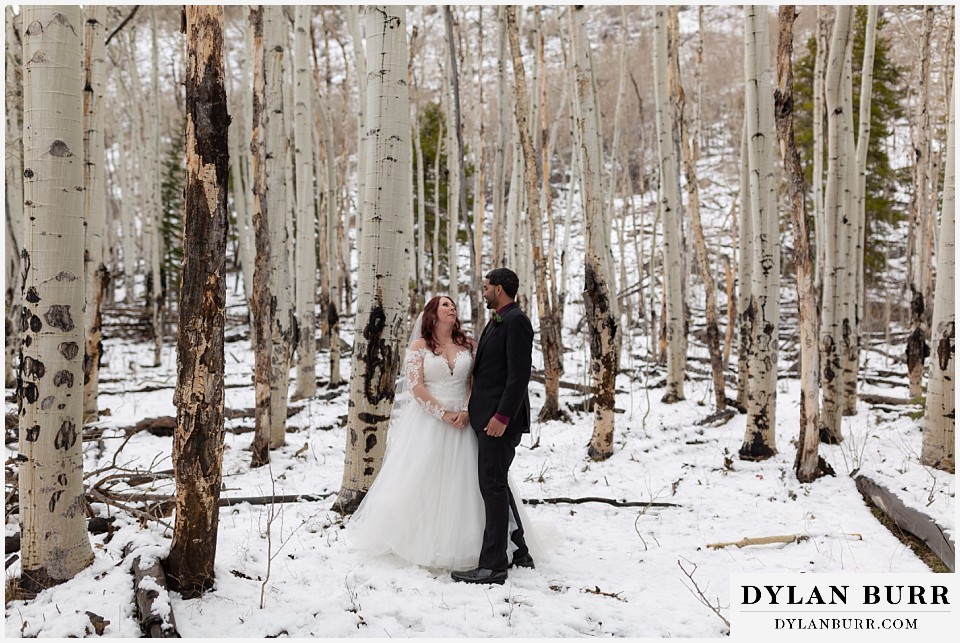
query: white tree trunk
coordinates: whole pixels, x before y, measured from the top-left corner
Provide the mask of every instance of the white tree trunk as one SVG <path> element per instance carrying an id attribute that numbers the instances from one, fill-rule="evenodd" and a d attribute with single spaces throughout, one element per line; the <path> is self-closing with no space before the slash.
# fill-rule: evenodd
<path id="1" fill-rule="evenodd" d="M 824 130 L 823 124 L 824 108 L 823 100 L 824 86 L 824 70 L 827 52 L 827 27 L 822 5 L 817 4 L 816 51 L 814 73 L 813 104 L 813 176 L 812 181 L 816 255 L 815 278 L 815 288 L 817 293 L 822 293 L 823 274 L 824 268 L 825 236 L 823 182 Z"/>
<path id="2" fill-rule="evenodd" d="M 602 162 L 601 131 L 595 79 L 586 27 L 587 11 L 582 5 L 573 10 L 573 48 L 576 54 L 576 87 L 579 107 L 577 121 L 577 142 L 583 161 L 582 183 L 584 187 L 585 253 L 584 297 L 590 335 L 591 368 L 594 385 L 594 427 L 588 450 L 589 457 L 594 460 L 604 460 L 613 454 L 615 383 L 619 326 L 619 316 L 616 304 L 615 282 L 610 278 L 610 228 L 606 225 L 604 195 L 601 178 Z"/>
<path id="3" fill-rule="evenodd" d="M 21 583 L 34 591 L 69 580 L 93 561 L 93 554 L 86 530 L 82 450 L 83 399 L 82 388 L 84 282 L 83 278 L 84 198 L 79 187 L 83 185 L 83 156 L 81 60 L 82 16 L 78 6 L 23 6 L 24 175 L 23 202 L 26 219 L 23 249 L 23 298 L 19 400 L 20 453 L 19 484 L 22 566 Z"/>
<path id="4" fill-rule="evenodd" d="M 291 276 L 288 269 L 288 249 L 293 236 L 287 226 L 287 212 L 285 174 L 287 150 L 286 118 L 283 101 L 283 62 L 287 48 L 287 28 L 281 5 L 264 5 L 263 37 L 265 54 L 264 67 L 264 107 L 266 122 L 264 127 L 267 210 L 270 222 L 271 295 L 274 299 L 276 313 L 271 325 L 271 414 L 270 447 L 277 448 L 285 443 L 286 414 L 289 378 L 289 361 L 294 323 L 291 304 Z"/>
<path id="5" fill-rule="evenodd" d="M 85 277 L 86 295 L 84 320 L 85 328 L 84 375 L 84 422 L 96 422 L 99 416 L 98 407 L 99 365 L 101 349 L 101 305 L 109 279 L 109 273 L 103 259 L 103 236 L 106 226 L 104 130 L 104 87 L 106 79 L 105 64 L 105 5 L 90 5 L 86 8 L 84 53 L 85 59 L 84 114 L 84 209 L 86 218 L 85 237 Z"/>
<path id="6" fill-rule="evenodd" d="M 850 7 L 837 6 L 824 86 L 828 129 L 827 172 L 823 211 L 824 233 L 824 252 L 822 304 L 820 334 L 820 357 L 822 398 L 821 421 L 821 439 L 833 443 L 840 441 L 842 379 L 840 346 L 841 330 L 840 303 L 844 296 L 843 266 L 840 259 L 840 222 L 843 216 L 843 193 L 845 177 L 843 162 L 843 130 L 846 118 L 841 109 L 844 57 L 851 38 Z"/>
<path id="7" fill-rule="evenodd" d="M 357 163 L 357 210 L 355 218 L 356 238 L 358 254 L 362 254 L 361 240 L 363 223 L 365 222 L 365 216 L 363 212 L 366 190 L 365 186 L 369 170 L 367 166 L 368 162 L 368 147 L 366 143 L 368 135 L 368 123 L 367 116 L 368 102 L 366 94 L 367 88 L 367 57 L 365 53 L 364 44 L 359 25 L 359 15 L 360 7 L 356 5 L 348 5 L 345 12 L 353 49 L 354 60 L 357 77 L 358 98 L 357 103 L 357 129 L 358 133 L 356 153 Z M 349 257 L 346 263 L 349 267 Z"/>
<path id="8" fill-rule="evenodd" d="M 310 110 L 312 106 L 312 82 L 309 58 L 309 23 L 313 8 L 299 4 L 295 9 L 296 16 L 294 40 L 295 44 L 293 63 L 295 77 L 294 82 L 294 106 L 296 189 L 296 269 L 298 286 L 296 293 L 296 313 L 299 331 L 299 344 L 294 397 L 300 399 L 313 397 L 316 393 L 316 351 L 315 328 L 316 255 L 313 165 L 312 161 L 313 143 Z"/>
<path id="9" fill-rule="evenodd" d="M 931 176 L 931 117 L 929 107 L 929 77 L 933 6 L 924 6 L 920 42 L 919 106 L 916 126 L 917 136 L 915 146 L 916 156 L 914 166 L 914 206 L 911 221 L 911 228 L 913 243 L 908 253 L 909 259 L 908 273 L 910 278 L 911 294 L 912 331 L 907 343 L 907 359 L 911 397 L 921 396 L 924 361 L 929 352 L 926 340 L 929 333 L 928 323 L 930 305 L 932 244 L 931 199 L 931 180 L 936 183 L 936 175 Z"/>
<path id="10" fill-rule="evenodd" d="M 149 160 L 147 177 L 141 176 L 141 181 L 148 186 L 149 198 L 145 214 L 147 221 L 146 229 L 150 231 L 149 240 L 150 271 L 152 288 L 150 305 L 154 334 L 154 366 L 160 366 L 163 338 L 165 295 L 161 282 L 161 257 L 163 246 L 161 224 L 163 218 L 160 187 L 162 167 L 160 149 L 160 113 L 158 29 L 156 19 L 156 7 L 151 7 L 151 88 L 149 105 L 150 117 L 147 152 L 146 156 Z"/>
<path id="11" fill-rule="evenodd" d="M 842 285 L 844 296 L 839 302 L 840 345 L 841 375 L 839 404 L 843 415 L 850 414 L 848 404 L 856 405 L 856 400 L 849 401 L 851 394 L 855 396 L 855 376 L 851 372 L 852 363 L 851 356 L 857 349 L 855 342 L 856 312 L 854 286 L 857 269 L 855 263 L 855 240 L 857 211 L 855 199 L 857 176 L 852 93 L 853 89 L 852 44 L 846 50 L 843 69 L 842 98 L 843 131 L 840 143 L 843 150 L 843 189 L 841 195 L 843 216 L 840 221 L 839 264 L 843 266 Z"/>
<path id="12" fill-rule="evenodd" d="M 249 173 L 245 171 L 248 164 L 249 151 L 247 143 L 250 139 L 249 128 L 250 115 L 247 96 L 252 93 L 249 88 L 250 76 L 247 72 L 249 58 L 252 54 L 252 47 L 248 47 L 245 38 L 245 46 L 242 50 L 239 68 L 241 75 L 239 82 L 231 82 L 231 94 L 240 94 L 243 99 L 233 102 L 233 114 L 229 128 L 228 140 L 230 151 L 230 166 L 234 207 L 237 213 L 235 230 L 237 235 L 237 247 L 241 266 L 245 298 L 249 306 L 253 296 L 253 285 L 254 255 L 250 197 L 252 194 Z M 232 80 L 230 56 L 224 56 L 227 77 Z M 248 21 L 241 21 L 245 35 L 249 35 Z M 241 151 L 246 144 L 247 154 Z"/>
<path id="13" fill-rule="evenodd" d="M 4 257 L 5 283 L 5 385 L 9 389 L 16 385 L 15 366 L 17 350 L 19 345 L 17 311 L 21 309 L 20 298 L 19 267 L 20 263 L 19 252 L 23 239 L 23 169 L 21 124 L 22 110 L 22 81 L 21 48 L 16 45 L 15 21 L 20 24 L 20 16 L 14 17 L 12 6 L 6 6 L 5 13 L 6 52 L 5 81 L 6 113 L 5 128 L 5 200 L 6 212 Z"/>
<path id="14" fill-rule="evenodd" d="M 411 133 L 406 73 L 407 53 L 405 7 L 393 5 L 367 7 L 366 24 L 368 63 L 373 72 L 367 78 L 367 112 L 372 127 L 366 156 L 370 160 L 363 211 L 368 215 L 363 230 L 357 312 L 343 477 L 335 508 L 346 514 L 354 511 L 377 475 L 386 445 L 386 432 L 394 398 L 394 383 L 402 361 L 408 281 L 406 257 L 411 250 L 411 232 L 407 213 L 411 167 Z"/>
<path id="15" fill-rule="evenodd" d="M 776 141 L 773 113 L 773 85 L 771 77 L 769 42 L 769 19 L 767 6 L 748 6 L 744 8 L 745 20 L 744 36 L 745 106 L 747 121 L 751 211 L 754 238 L 751 296 L 753 323 L 749 368 L 751 384 L 747 405 L 748 415 L 744 441 L 739 453 L 741 460 L 763 460 L 776 454 L 776 410 L 779 313 L 780 249 L 774 165 L 774 152 Z"/>
<path id="16" fill-rule="evenodd" d="M 510 58 L 508 54 L 507 45 L 508 40 L 505 17 L 505 7 L 497 7 L 497 20 L 500 24 L 497 68 L 498 72 L 497 81 L 499 112 L 497 138 L 495 150 L 493 185 L 492 254 L 490 261 L 493 266 L 505 266 L 507 262 L 507 251 L 503 232 L 506 228 L 505 200 L 506 196 L 506 178 L 509 147 L 508 140 L 515 125 L 510 117 L 510 111 L 513 100 L 508 81 L 507 72 Z"/>
<path id="17" fill-rule="evenodd" d="M 739 326 L 738 373 L 738 403 L 743 411 L 747 407 L 750 391 L 750 356 L 752 341 L 754 317 L 751 305 L 753 276 L 753 246 L 754 242 L 752 213 L 752 203 L 750 195 L 750 177 L 747 120 L 745 115 L 742 133 L 740 157 L 740 222 L 738 240 L 738 282 L 737 305 Z"/>
<path id="18" fill-rule="evenodd" d="M 923 464 L 951 472 L 955 471 L 955 244 L 955 97 L 951 91 L 947 137 L 947 148 L 936 274 L 937 279 L 933 308 L 931 376 L 928 383 L 921 460 Z"/>
<path id="19" fill-rule="evenodd" d="M 681 286 L 682 274 L 680 211 L 679 195 L 676 190 L 678 165 L 675 154 L 673 125 L 668 88 L 668 24 L 667 7 L 655 8 L 654 37 L 654 63 L 656 118 L 658 137 L 658 163 L 660 175 L 660 203 L 664 228 L 663 252 L 664 288 L 666 300 L 667 352 L 667 377 L 666 390 L 662 401 L 669 404 L 685 399 L 684 382 L 686 363 L 686 341 L 684 329 L 683 295 Z"/>
<path id="20" fill-rule="evenodd" d="M 448 62 L 456 53 L 451 51 L 455 44 L 451 42 L 452 32 L 448 31 L 446 41 L 448 63 L 444 69 L 443 84 L 446 107 L 445 113 L 446 123 L 446 150 L 447 186 L 447 209 L 446 228 L 448 283 L 447 293 L 459 308 L 459 269 L 457 235 L 459 230 L 461 171 L 462 155 L 457 134 L 458 126 L 455 110 L 455 98 L 453 94 L 452 81 L 453 67 Z"/>
<path id="21" fill-rule="evenodd" d="M 338 200 L 337 177 L 335 158 L 334 136 L 328 111 L 319 96 L 316 103 L 321 120 L 327 169 L 326 173 L 327 185 L 327 194 L 325 199 L 326 211 L 324 219 L 327 263 L 324 268 L 329 282 L 329 297 L 327 301 L 327 310 L 321 312 L 326 318 L 330 349 L 330 375 L 328 387 L 332 388 L 340 385 L 342 381 L 340 366 L 339 306 L 341 289 L 340 280 L 342 253 L 338 231 L 343 230 L 337 207 Z"/>

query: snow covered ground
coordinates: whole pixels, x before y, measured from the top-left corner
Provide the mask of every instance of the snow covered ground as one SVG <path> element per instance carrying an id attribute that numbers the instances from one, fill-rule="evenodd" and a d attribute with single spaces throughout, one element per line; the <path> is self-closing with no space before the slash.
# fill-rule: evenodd
<path id="1" fill-rule="evenodd" d="M 372 559 L 350 549 L 350 521 L 330 510 L 332 499 L 262 507 L 243 504 L 221 510 L 215 590 L 194 601 L 172 595 L 171 605 L 179 632 L 186 637 L 394 637 L 399 636 L 508 637 L 522 636 L 721 637 L 728 627 L 694 597 L 689 572 L 710 601 L 728 611 L 730 574 L 738 572 L 927 572 L 928 568 L 872 516 L 848 474 L 857 468 L 954 531 L 954 477 L 919 465 L 920 426 L 908 416 L 892 417 L 861 403 L 858 416 L 844 419 L 845 443 L 821 451 L 838 475 L 809 484 L 798 484 L 792 471 L 798 422 L 799 383 L 785 378 L 779 385 L 776 458 L 760 463 L 741 462 L 736 455 L 744 433 L 745 415 L 717 428 L 697 425 L 713 408 L 707 381 L 688 381 L 686 401 L 669 407 L 658 402 L 663 389 L 645 390 L 643 379 L 620 375 L 614 456 L 598 464 L 585 457 L 593 416 L 573 412 L 574 422 L 538 424 L 520 447 L 511 473 L 526 499 L 591 496 L 675 504 L 659 508 L 617 507 L 602 503 L 529 505 L 527 510 L 549 553 L 533 570 L 513 570 L 505 586 L 471 586 L 453 583 L 445 571 L 420 568 L 390 559 Z M 163 558 L 169 550 L 171 531 L 153 521 L 144 528 L 126 512 L 94 504 L 97 514 L 116 516 L 116 533 L 92 536 L 97 560 L 76 578 L 29 601 L 11 601 L 6 608 L 5 636 L 90 636 L 93 630 L 87 610 L 109 621 L 103 636 L 138 637 L 130 567 L 134 557 Z M 286 446 L 274 452 L 270 468 L 249 469 L 251 433 L 226 433 L 223 497 L 333 493 L 340 487 L 345 437 L 339 418 L 346 415 L 346 386 L 331 400 L 312 399 L 290 420 Z M 86 472 L 109 465 L 128 428 L 143 418 L 174 414 L 175 347 L 166 347 L 161 368 L 153 368 L 149 345 L 107 339 L 100 407 L 111 411 L 103 420 L 103 449 L 94 442 L 84 444 Z M 227 408 L 254 407 L 250 342 L 243 339 L 227 344 Z M 171 440 L 141 432 L 126 444 L 116 462 L 127 469 L 170 470 Z M 807 538 L 793 544 L 711 549 L 708 544 L 789 533 Z M 585 353 L 570 336 L 565 380 L 580 380 Z M 626 343 L 623 365 L 628 372 L 639 371 L 639 341 Z M 575 404 L 583 398 L 564 388 L 562 404 Z M 535 414 L 543 386 L 531 383 Z M 228 427 L 253 426 L 249 418 L 228 421 Z M 328 370 L 323 352 L 316 369 L 321 378 Z M 155 485 L 158 493 L 172 492 L 172 481 Z M 906 398 L 905 386 L 883 393 Z M 20 573 L 18 561 L 7 569 L 8 577 Z M 19 530 L 15 522 L 6 524 L 7 536 Z M 135 392 L 147 386 L 167 388 L 150 392 Z M 15 454 L 15 444 L 7 446 L 7 458 Z"/>

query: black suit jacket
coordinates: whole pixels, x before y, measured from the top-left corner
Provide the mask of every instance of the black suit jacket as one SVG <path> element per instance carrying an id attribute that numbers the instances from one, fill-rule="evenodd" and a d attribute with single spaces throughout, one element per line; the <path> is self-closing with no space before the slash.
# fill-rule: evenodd
<path id="1" fill-rule="evenodd" d="M 528 433 L 530 429 L 530 408 L 528 385 L 531 373 L 532 359 L 533 329 L 529 319 L 515 303 L 502 314 L 503 321 L 498 324 L 491 320 L 485 328 L 479 341 L 474 365 L 472 390 L 468 408 L 471 424 L 475 431 L 482 432 L 496 412 L 511 418 L 504 435 L 515 436 L 520 433 Z"/>

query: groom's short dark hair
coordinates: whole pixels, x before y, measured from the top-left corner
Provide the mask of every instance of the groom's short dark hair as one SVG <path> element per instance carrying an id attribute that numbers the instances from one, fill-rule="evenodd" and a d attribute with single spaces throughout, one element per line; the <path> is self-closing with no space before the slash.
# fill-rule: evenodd
<path id="1" fill-rule="evenodd" d="M 511 298 L 515 298 L 519 288 L 519 279 L 516 273 L 507 268 L 497 268 L 487 273 L 486 278 L 491 285 L 498 285 L 502 286 L 506 294 Z"/>

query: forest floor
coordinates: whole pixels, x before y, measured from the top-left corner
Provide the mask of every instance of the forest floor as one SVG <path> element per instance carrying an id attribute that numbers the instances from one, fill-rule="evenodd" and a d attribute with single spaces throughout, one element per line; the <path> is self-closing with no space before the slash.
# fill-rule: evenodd
<path id="1" fill-rule="evenodd" d="M 618 506 L 600 502 L 527 505 L 533 529 L 547 550 L 534 569 L 513 570 L 504 586 L 470 586 L 452 582 L 447 572 L 366 556 L 350 547 L 350 521 L 330 509 L 342 477 L 348 388 L 320 389 L 316 398 L 292 404 L 285 445 L 272 453 L 270 467 L 249 468 L 253 418 L 242 413 L 228 420 L 223 467 L 223 498 L 313 493 L 323 499 L 271 505 L 239 504 L 220 510 L 215 588 L 199 599 L 158 598 L 158 609 L 172 608 L 176 626 L 183 637 L 384 637 L 407 636 L 494 637 L 722 637 L 730 631 L 721 618 L 697 599 L 699 593 L 729 619 L 731 574 L 743 572 L 836 572 L 929 573 L 931 569 L 875 517 L 857 489 L 853 474 L 866 475 L 939 523 L 952 538 L 955 528 L 954 476 L 919 464 L 922 405 L 858 405 L 858 415 L 843 419 L 844 442 L 820 450 L 836 474 L 802 485 L 793 474 L 799 418 L 799 383 L 784 370 L 777 389 L 777 456 L 758 464 L 737 459 L 747 417 L 739 414 L 720 426 L 700 425 L 714 411 L 708 376 L 691 373 L 684 402 L 663 405 L 663 371 L 646 369 L 642 338 L 629 338 L 624 350 L 615 405 L 618 410 L 613 457 L 593 463 L 585 455 L 593 424 L 592 414 L 575 410 L 585 399 L 572 389 L 561 389 L 561 402 L 574 421 L 536 424 L 520 446 L 511 474 L 525 500 L 590 497 L 670 504 L 656 507 Z M 118 321 L 105 338 L 100 400 L 103 420 L 85 430 L 84 461 L 88 488 L 117 473 L 123 476 L 100 486 L 114 492 L 172 494 L 171 438 L 130 430 L 144 418 L 174 416 L 175 345 L 164 346 L 161 367 L 152 367 L 152 344 L 124 333 Z M 113 519 L 110 532 L 92 535 L 95 562 L 72 580 L 26 601 L 7 594 L 5 636 L 84 637 L 95 633 L 93 613 L 107 621 L 102 636 L 139 638 L 131 563 L 138 556 L 147 561 L 164 558 L 169 551 L 173 517 L 142 521 L 127 511 L 95 501 L 93 513 Z M 237 410 L 253 408 L 253 359 L 242 301 L 231 292 L 226 345 L 226 408 Z M 878 352 L 864 351 L 861 392 L 907 398 L 905 366 Z M 569 314 L 565 322 L 565 382 L 587 383 L 587 349 Z M 743 538 L 794 535 L 795 542 L 743 547 L 709 547 Z M 706 371 L 705 350 L 691 344 L 691 366 Z M 530 383 L 534 417 L 542 404 L 543 385 Z M 317 379 L 325 380 L 329 371 L 328 352 L 318 353 Z M 18 445 L 8 437 L 6 448 L 8 482 Z M 162 474 L 147 484 L 125 477 L 145 470 Z M 7 580 L 20 574 L 20 561 L 8 552 Z M 7 513 L 6 537 L 19 534 L 18 516 Z M 12 390 L 7 390 L 7 414 L 15 411 Z M 352 338 L 350 318 L 343 328 L 343 339 Z M 350 360 L 345 355 L 342 374 L 349 376 Z M 543 365 L 535 349 L 535 368 Z"/>

